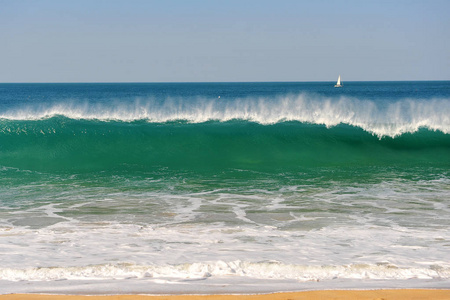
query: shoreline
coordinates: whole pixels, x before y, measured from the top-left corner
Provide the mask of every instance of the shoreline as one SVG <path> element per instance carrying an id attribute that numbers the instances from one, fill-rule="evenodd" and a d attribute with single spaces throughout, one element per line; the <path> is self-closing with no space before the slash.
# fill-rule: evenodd
<path id="1" fill-rule="evenodd" d="M 64 295 L 42 294 L 12 294 L 0 295 L 0 300 L 82 300 L 97 299 L 104 300 L 192 300 L 196 299 L 203 300 L 210 300 L 214 299 L 225 300 L 254 300 L 258 299 L 267 300 L 305 300 L 309 299 L 324 300 L 397 300 L 423 299 L 446 300 L 450 300 L 450 289 L 374 289 L 372 290 L 322 290 L 257 294 L 222 294 L 200 295 L 144 295 L 140 294 L 134 295 L 129 294 L 119 295 Z"/>

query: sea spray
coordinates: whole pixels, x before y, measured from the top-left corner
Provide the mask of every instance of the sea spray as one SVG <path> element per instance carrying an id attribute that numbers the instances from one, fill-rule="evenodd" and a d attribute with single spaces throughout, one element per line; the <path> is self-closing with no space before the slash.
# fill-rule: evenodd
<path id="1" fill-rule="evenodd" d="M 378 103 L 374 101 L 347 97 L 332 98 L 322 97 L 313 94 L 283 95 L 272 98 L 242 98 L 223 100 L 200 98 L 137 99 L 131 102 L 123 103 L 117 101 L 109 104 L 94 104 L 72 101 L 31 106 L 7 111 L 0 114 L 0 119 L 9 120 L 38 120 L 61 116 L 71 119 L 78 119 L 108 121 L 121 121 L 125 122 L 142 121 L 154 123 L 162 123 L 182 121 L 190 123 L 202 123 L 210 121 L 226 122 L 232 120 L 243 120 L 268 125 L 288 121 L 296 121 L 304 123 L 319 124 L 329 127 L 344 124 L 359 127 L 381 138 L 385 136 L 395 137 L 404 133 L 413 133 L 421 128 L 450 133 L 450 99 L 400 99 L 394 102 L 386 103 Z"/>

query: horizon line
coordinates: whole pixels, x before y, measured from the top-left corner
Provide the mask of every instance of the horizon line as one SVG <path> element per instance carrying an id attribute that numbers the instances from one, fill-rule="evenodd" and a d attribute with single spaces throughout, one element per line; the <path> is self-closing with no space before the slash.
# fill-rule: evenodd
<path id="1" fill-rule="evenodd" d="M 313 80 L 311 81 L 33 81 L 25 82 L 27 81 L 19 82 L 0 82 L 0 84 L 122 84 L 153 83 L 186 83 L 190 84 L 201 83 L 331 83 L 337 80 L 326 81 L 318 80 Z M 442 81 L 450 81 L 450 79 L 435 79 L 433 80 L 346 80 L 341 82 L 428 82 L 433 81 L 437 82 Z"/>

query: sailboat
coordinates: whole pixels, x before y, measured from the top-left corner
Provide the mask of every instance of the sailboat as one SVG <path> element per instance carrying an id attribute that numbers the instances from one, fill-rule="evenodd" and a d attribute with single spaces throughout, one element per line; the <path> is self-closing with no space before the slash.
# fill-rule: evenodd
<path id="1" fill-rule="evenodd" d="M 333 87 L 341 87 L 344 85 L 341 85 L 341 79 L 340 75 L 339 75 L 336 85 Z"/>

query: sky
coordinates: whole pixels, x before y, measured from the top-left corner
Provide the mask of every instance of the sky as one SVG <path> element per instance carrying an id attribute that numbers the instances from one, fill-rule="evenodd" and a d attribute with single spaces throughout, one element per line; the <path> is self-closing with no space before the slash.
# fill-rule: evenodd
<path id="1" fill-rule="evenodd" d="M 335 81 L 340 73 L 343 81 L 414 80 L 450 80 L 450 0 L 404 0 L 359 0 L 355 1 L 297 0 L 216 0 L 122 0 L 0 0 L 0 82 L 229 82 L 282 81 Z"/>

